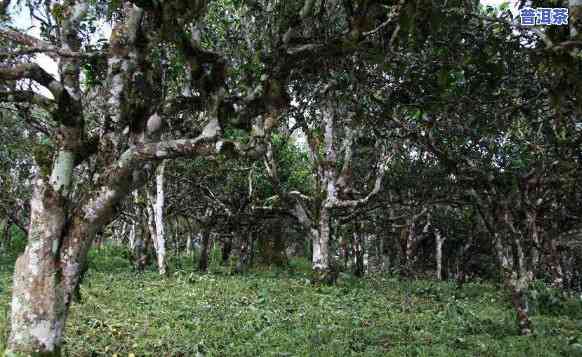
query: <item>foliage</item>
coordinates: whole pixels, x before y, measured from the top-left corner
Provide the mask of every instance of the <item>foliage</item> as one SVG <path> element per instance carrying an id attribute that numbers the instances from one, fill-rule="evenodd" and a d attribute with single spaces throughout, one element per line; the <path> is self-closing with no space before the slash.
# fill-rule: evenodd
<path id="1" fill-rule="evenodd" d="M 94 264 L 99 258 L 99 268 L 87 272 L 86 283 L 82 286 L 83 304 L 73 306 L 63 353 L 69 356 L 106 355 L 147 355 L 190 356 L 200 352 L 207 356 L 307 355 L 328 356 L 360 355 L 365 356 L 516 356 L 520 355 L 543 356 L 574 355 L 582 339 L 579 332 L 582 322 L 581 316 L 538 313 L 532 318 L 538 327 L 536 338 L 524 338 L 516 335 L 509 320 L 513 320 L 513 313 L 504 296 L 496 287 L 486 284 L 467 284 L 460 291 L 454 284 L 423 281 L 403 281 L 377 276 L 353 280 L 345 277 L 335 286 L 313 287 L 308 281 L 309 265 L 304 261 L 291 261 L 292 270 L 256 271 L 244 276 L 201 274 L 181 270 L 166 280 L 160 280 L 156 272 L 135 273 L 121 263 L 123 253 L 112 248 L 104 248 L 90 253 Z M 10 271 L 0 271 L 0 333 L 5 337 L 11 275 Z"/>
<path id="2" fill-rule="evenodd" d="M 582 320 L 582 299 L 572 299 L 570 294 L 562 290 L 550 287 L 543 281 L 540 280 L 535 282 L 529 290 L 530 300 L 531 303 L 530 308 L 534 313 L 556 316 L 568 316 L 574 319 Z"/>
<path id="3" fill-rule="evenodd" d="M 97 249 L 93 249 L 89 252 L 88 259 L 89 269 L 101 272 L 123 272 L 132 269 L 131 260 L 131 253 L 127 247 L 108 245 L 104 245 Z"/>
<path id="4" fill-rule="evenodd" d="M 0 271 L 9 271 L 13 268 L 12 266 L 14 261 L 24 250 L 27 242 L 27 238 L 25 233 L 17 227 L 12 224 L 10 228 L 10 233 L 11 239 L 7 246 L 0 249 Z M 1 234 L 0 235 L 0 239 L 6 239 Z"/>

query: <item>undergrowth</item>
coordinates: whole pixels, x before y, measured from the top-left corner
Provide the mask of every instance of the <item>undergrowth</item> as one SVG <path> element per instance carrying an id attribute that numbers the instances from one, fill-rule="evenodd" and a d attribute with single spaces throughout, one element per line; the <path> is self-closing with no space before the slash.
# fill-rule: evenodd
<path id="1" fill-rule="evenodd" d="M 228 269 L 214 263 L 209 274 L 194 273 L 194 259 L 184 257 L 169 278 L 161 279 L 153 269 L 142 273 L 134 272 L 122 251 L 109 249 L 92 251 L 89 271 L 82 287 L 82 303 L 72 306 L 65 339 L 64 356 L 142 356 L 432 356 L 582 356 L 582 306 L 580 301 L 561 298 L 548 305 L 550 291 L 541 290 L 532 307 L 535 336 L 521 337 L 516 334 L 514 315 L 505 293 L 495 286 L 486 284 L 465 284 L 460 290 L 454 283 L 425 281 L 408 281 L 386 276 L 371 276 L 365 279 L 358 279 L 346 274 L 341 275 L 336 286 L 312 286 L 309 281 L 309 264 L 302 260 L 292 260 L 286 269 L 257 268 L 242 276 L 229 274 Z M 0 337 L 4 343 L 7 332 L 6 322 L 10 292 L 11 269 L 3 268 L 0 272 Z"/>

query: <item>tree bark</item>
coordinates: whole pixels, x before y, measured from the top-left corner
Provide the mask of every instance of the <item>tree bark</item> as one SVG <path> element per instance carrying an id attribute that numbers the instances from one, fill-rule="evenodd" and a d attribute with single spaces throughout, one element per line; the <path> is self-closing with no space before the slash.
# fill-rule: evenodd
<path id="1" fill-rule="evenodd" d="M 527 229 L 529 236 L 531 248 L 530 249 L 531 265 L 532 269 L 536 272 L 536 276 L 540 268 L 541 244 L 540 233 L 540 229 L 538 226 L 537 221 L 538 213 L 534 210 L 529 210 L 526 214 Z"/>
<path id="2" fill-rule="evenodd" d="M 466 282 L 467 274 L 468 264 L 470 260 L 470 256 L 467 253 L 471 247 L 473 243 L 473 239 L 471 235 L 463 245 L 462 245 L 460 253 L 456 261 L 456 280 L 460 287 Z"/>
<path id="3" fill-rule="evenodd" d="M 362 233 L 358 229 L 358 223 L 355 223 L 355 230 L 353 233 L 353 240 L 352 245 L 354 260 L 354 275 L 358 277 L 363 277 L 365 272 L 364 257 L 364 245 Z"/>
<path id="4" fill-rule="evenodd" d="M 200 253 L 199 266 L 199 271 L 203 272 L 207 272 L 208 271 L 209 259 L 209 255 L 211 242 L 210 233 L 208 229 L 205 229 L 203 233 L 202 234 L 202 240 Z"/>
<path id="5" fill-rule="evenodd" d="M 548 249 L 548 265 L 551 278 L 551 283 L 552 287 L 559 288 L 564 288 L 564 272 L 562 267 L 560 253 L 558 250 L 558 244 L 557 240 L 552 238 L 547 243 Z"/>
<path id="6" fill-rule="evenodd" d="M 404 272 L 405 276 L 410 277 L 413 275 L 414 255 L 414 251 L 416 246 L 417 236 L 415 231 L 416 227 L 416 224 L 414 220 L 411 220 L 407 228 L 404 232 L 405 236 L 405 241 Z"/>
<path id="7" fill-rule="evenodd" d="M 10 219 L 6 219 L 4 222 L 3 227 L 3 232 L 0 249 L 7 252 L 10 246 L 11 236 L 11 223 Z"/>
<path id="8" fill-rule="evenodd" d="M 155 195 L 146 188 L 149 203 L 148 210 L 148 225 L 156 253 L 156 259 L 159 273 L 164 276 L 167 275 L 166 250 L 166 240 L 163 214 L 164 206 L 164 179 L 165 161 L 164 161 L 156 168 L 155 186 L 156 190 Z"/>
<path id="9" fill-rule="evenodd" d="M 59 195 L 42 178 L 35 181 L 34 191 L 31 201 L 31 215 L 29 239 L 25 252 L 17 259 L 15 268 L 11 315 L 11 332 L 8 343 L 10 351 L 26 354 L 43 353 L 59 355 L 60 351 L 61 340 L 67 313 L 66 298 L 67 292 L 61 282 L 62 272 L 59 267 L 58 260 L 59 247 L 66 222 L 65 215 Z"/>
<path id="10" fill-rule="evenodd" d="M 520 243 L 517 239 L 513 240 L 514 245 L 513 249 L 514 253 L 513 260 L 510 253 L 511 249 L 503 239 L 502 235 L 495 233 L 495 248 L 502 271 L 504 282 L 510 293 L 512 304 L 516 312 L 516 318 L 518 327 L 520 334 L 526 336 L 531 335 L 533 326 L 529 318 L 529 311 L 527 295 L 529 284 L 533 278 L 533 272 L 525 270 L 522 251 Z"/>
<path id="11" fill-rule="evenodd" d="M 313 244 L 312 264 L 314 273 L 314 277 L 316 281 L 326 281 L 330 272 L 330 268 L 329 245 L 331 232 L 330 221 L 330 213 L 327 208 L 321 208 L 317 233 L 313 231 L 311 232 Z"/>
<path id="12" fill-rule="evenodd" d="M 31 206 L 31 219 L 28 243 L 25 251 L 17 261 L 14 274 L 14 284 L 11 311 L 11 331 L 6 354 L 20 354 L 59 355 L 65 323 L 74 292 L 79 282 L 89 249 L 96 234 L 104 224 L 112 219 L 114 202 L 118 202 L 118 192 L 106 187 L 67 217 L 65 213 L 66 201 L 60 192 L 66 191 L 67 187 L 54 183 L 50 184 L 43 178 L 39 178 L 35 181 Z M 54 191 L 54 187 L 59 187 L 59 192 Z"/>
<path id="13" fill-rule="evenodd" d="M 188 232 L 186 242 L 186 255 L 189 256 L 192 254 L 192 241 L 191 232 Z"/>
<path id="14" fill-rule="evenodd" d="M 136 236 L 136 232 L 135 225 L 136 225 L 135 221 L 131 220 L 133 221 L 129 224 L 129 230 L 128 243 L 130 251 L 131 252 L 133 252 L 135 247 Z"/>
<path id="15" fill-rule="evenodd" d="M 235 268 L 235 272 L 240 274 L 245 272 L 249 266 L 250 258 L 250 243 L 252 240 L 252 233 L 253 235 L 252 229 L 248 229 L 248 231 L 240 237 L 238 246 L 237 251 L 238 259 L 237 264 Z"/>
<path id="16" fill-rule="evenodd" d="M 143 272 L 148 264 L 148 247 L 150 238 L 150 231 L 146 227 L 145 219 L 138 226 L 137 234 L 135 244 L 135 248 L 134 257 L 136 268 L 139 272 Z"/>
<path id="17" fill-rule="evenodd" d="M 224 266 L 227 266 L 231 255 L 232 249 L 232 237 L 226 237 L 223 243 L 222 250 L 221 264 Z"/>
<path id="18" fill-rule="evenodd" d="M 135 211 L 136 219 L 132 222 L 130 234 L 130 246 L 132 254 L 133 264 L 138 272 L 144 271 L 147 262 L 146 245 L 147 234 L 144 221 L 144 211 L 140 201 L 140 196 L 138 190 L 134 190 L 132 194 L 135 207 Z"/>
<path id="19" fill-rule="evenodd" d="M 447 237 L 443 237 L 439 229 L 435 229 L 435 236 L 436 250 L 435 254 L 436 258 L 436 278 L 437 280 L 441 280 L 443 279 L 442 272 L 442 248 L 444 243 Z"/>

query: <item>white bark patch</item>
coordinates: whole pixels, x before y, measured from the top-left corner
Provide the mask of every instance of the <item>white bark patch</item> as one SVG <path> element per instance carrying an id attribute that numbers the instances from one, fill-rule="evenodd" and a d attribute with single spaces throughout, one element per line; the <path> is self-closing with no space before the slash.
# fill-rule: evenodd
<path id="1" fill-rule="evenodd" d="M 165 160 L 158 167 L 156 178 L 156 199 L 153 207 L 156 230 L 156 237 L 157 242 L 156 246 L 158 263 L 160 274 L 166 275 L 165 246 L 165 232 L 163 219 L 164 197 L 164 178 Z"/>
<path id="2" fill-rule="evenodd" d="M 56 336 L 56 332 L 51 323 L 45 320 L 41 320 L 34 326 L 30 330 L 30 335 L 34 337 L 38 341 L 44 345 L 46 350 L 50 350 L 51 351 L 55 349 L 55 345 L 58 341 L 57 342 L 58 337 Z"/>
<path id="3" fill-rule="evenodd" d="M 80 97 L 80 96 L 77 91 L 76 88 L 69 86 L 65 85 L 64 87 L 65 89 L 73 99 L 78 100 L 82 99 Z"/>
<path id="4" fill-rule="evenodd" d="M 111 96 L 108 102 L 108 103 L 112 105 L 120 103 L 119 102 L 119 95 L 122 93 L 123 89 L 123 76 L 119 75 L 115 75 L 117 76 L 113 76 L 111 83 L 111 88 L 110 92 Z"/>
<path id="5" fill-rule="evenodd" d="M 129 237 L 129 246 L 131 251 L 134 251 L 135 247 L 136 236 L 135 227 L 135 222 L 132 221 L 130 228 Z"/>
<path id="6" fill-rule="evenodd" d="M 436 257 L 436 277 L 438 280 L 442 280 L 442 248 L 446 239 L 447 238 L 442 236 L 440 230 L 436 229 L 435 230 L 436 252 L 435 251 Z"/>
<path id="7" fill-rule="evenodd" d="M 99 217 L 105 206 L 106 205 L 114 200 L 116 194 L 115 190 L 105 187 L 101 189 L 101 194 L 96 198 L 91 200 L 83 209 L 85 219 L 91 222 L 96 221 Z"/>
<path id="8" fill-rule="evenodd" d="M 52 242 L 52 253 L 56 255 L 58 251 L 59 244 L 59 240 L 58 239 L 54 239 Z"/>
<path id="9" fill-rule="evenodd" d="M 20 298 L 16 295 L 14 295 L 12 299 L 11 305 L 11 309 L 14 311 L 21 311 L 22 307 L 22 305 L 20 301 Z"/>
<path id="10" fill-rule="evenodd" d="M 41 264 L 41 260 L 38 253 L 42 248 L 42 244 L 43 244 L 41 240 L 31 240 L 29 243 L 29 247 L 27 248 L 28 252 L 28 262 L 31 275 L 36 276 L 39 274 L 39 267 Z"/>
<path id="11" fill-rule="evenodd" d="M 148 120 L 146 125 L 148 134 L 152 134 L 157 132 L 162 126 L 162 118 L 156 113 L 154 113 Z"/>
<path id="12" fill-rule="evenodd" d="M 110 57 L 108 60 L 108 66 L 109 68 L 114 67 L 119 63 L 123 62 L 122 61 L 122 59 L 118 57 Z"/>
<path id="13" fill-rule="evenodd" d="M 322 209 L 320 213 L 318 234 L 313 237 L 313 257 L 312 261 L 314 270 L 329 270 L 329 248 L 330 234 L 331 232 L 329 211 Z"/>
<path id="14" fill-rule="evenodd" d="M 215 145 L 216 149 L 217 150 L 215 151 L 220 153 L 223 146 L 224 146 L 224 142 L 222 141 L 218 141 L 218 143 L 217 141 Z"/>
<path id="15" fill-rule="evenodd" d="M 43 207 L 41 199 L 37 197 L 33 197 L 31 201 L 31 211 L 36 212 L 40 212 L 43 208 Z M 38 178 L 33 184 L 37 187 L 43 187 L 44 183 L 43 183 L 42 179 Z"/>
<path id="16" fill-rule="evenodd" d="M 213 138 L 215 137 L 219 134 L 220 130 L 220 126 L 218 122 L 218 120 L 213 118 L 208 123 L 204 128 L 201 136 L 207 138 Z"/>
<path id="17" fill-rule="evenodd" d="M 147 207 L 148 219 L 148 229 L 149 229 L 156 253 L 159 272 L 162 276 L 166 274 L 166 262 L 165 258 L 166 254 L 165 245 L 165 233 L 163 217 L 164 197 L 164 175 L 165 161 L 161 162 L 156 171 L 156 177 L 155 194 L 148 189 L 146 189 L 148 203 Z"/>
<path id="18" fill-rule="evenodd" d="M 72 180 L 72 175 L 74 164 L 74 152 L 67 150 L 61 150 L 58 154 L 57 158 L 54 164 L 50 179 L 50 183 L 54 190 L 58 192 L 62 190 L 65 191 L 69 188 Z"/>
<path id="19" fill-rule="evenodd" d="M 63 275 L 67 277 L 70 277 L 77 276 L 79 271 L 80 271 L 80 264 L 75 262 L 70 262 L 69 264 L 65 264 L 64 268 L 63 269 Z"/>

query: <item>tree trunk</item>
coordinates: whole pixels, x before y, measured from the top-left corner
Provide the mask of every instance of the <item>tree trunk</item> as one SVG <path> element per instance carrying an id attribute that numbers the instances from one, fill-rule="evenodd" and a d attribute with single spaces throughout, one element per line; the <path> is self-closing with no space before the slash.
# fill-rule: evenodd
<path id="1" fill-rule="evenodd" d="M 258 250 L 260 254 L 260 263 L 266 265 L 284 266 L 287 262 L 286 249 L 284 237 L 282 221 L 279 219 L 275 220 L 269 220 L 258 243 Z"/>
<path id="2" fill-rule="evenodd" d="M 404 275 L 410 278 L 413 274 L 414 256 L 414 251 L 416 244 L 417 237 L 415 230 L 416 225 L 414 220 L 410 221 L 406 237 L 405 245 L 404 268 Z"/>
<path id="3" fill-rule="evenodd" d="M 252 231 L 253 230 L 249 229 L 245 236 L 241 236 L 237 250 L 238 255 L 238 259 L 237 264 L 235 268 L 235 272 L 240 274 L 245 272 L 248 267 L 250 259 L 250 243 L 252 240 Z"/>
<path id="4" fill-rule="evenodd" d="M 59 269 L 58 252 L 61 239 L 66 223 L 65 214 L 58 194 L 40 178 L 36 183 L 31 202 L 31 218 L 28 242 L 25 252 L 17 259 L 15 267 L 11 314 L 11 332 L 8 343 L 10 351 L 26 354 L 41 353 L 59 355 L 63 331 L 67 313 L 66 298 L 67 292 L 60 282 L 63 272 Z"/>
<path id="5" fill-rule="evenodd" d="M 436 250 L 435 254 L 436 258 L 436 278 L 437 280 L 441 280 L 443 279 L 442 272 L 442 247 L 446 239 L 447 238 L 442 236 L 440 230 L 436 229 L 435 230 L 435 234 Z"/>
<path id="6" fill-rule="evenodd" d="M 312 265 L 314 276 L 314 282 L 323 282 L 327 283 L 332 282 L 333 278 L 331 275 L 330 262 L 330 255 L 329 248 L 331 232 L 330 213 L 326 207 L 322 207 L 320 211 L 318 230 L 312 230 L 311 234 L 312 236 L 313 248 Z"/>
<path id="7" fill-rule="evenodd" d="M 273 263 L 277 266 L 285 266 L 287 263 L 286 247 L 286 243 L 284 237 L 284 232 L 282 222 L 278 221 L 277 223 L 279 228 L 275 230 L 273 238 L 273 247 L 274 259 Z"/>
<path id="8" fill-rule="evenodd" d="M 232 237 L 228 238 L 228 237 L 224 240 L 222 248 L 222 260 L 221 264 L 224 266 L 227 266 L 231 255 L 232 249 Z"/>
<path id="9" fill-rule="evenodd" d="M 128 240 L 128 244 L 131 252 L 134 252 L 136 239 L 136 225 L 135 221 L 132 220 L 132 221 L 130 224 Z"/>
<path id="10" fill-rule="evenodd" d="M 401 243 L 400 236 L 396 228 L 394 226 L 392 234 L 390 238 L 389 243 L 391 245 L 389 252 L 391 271 L 398 271 L 402 270 L 404 255 L 403 247 Z"/>
<path id="11" fill-rule="evenodd" d="M 164 195 L 164 179 L 165 161 L 164 161 L 156 168 L 156 191 L 155 200 L 151 200 L 153 209 L 155 228 L 155 235 L 152 235 L 152 239 L 156 253 L 158 268 L 160 275 L 167 275 L 166 250 L 166 244 L 163 213 L 165 193 Z"/>
<path id="12" fill-rule="evenodd" d="M 256 238 L 255 238 L 258 233 L 255 231 L 251 234 L 249 234 L 248 250 L 249 262 L 248 264 L 250 267 L 254 266 L 255 262 L 255 244 Z"/>
<path id="13" fill-rule="evenodd" d="M 470 255 L 467 253 L 471 247 L 473 243 L 472 235 L 462 247 L 459 256 L 456 260 L 456 279 L 460 288 L 466 281 L 467 275 L 467 271 L 470 260 Z"/>
<path id="14" fill-rule="evenodd" d="M 203 233 L 201 248 L 200 252 L 199 267 L 199 271 L 203 272 L 207 272 L 208 271 L 209 259 L 210 245 L 211 245 L 210 233 L 206 228 Z"/>
<path id="15" fill-rule="evenodd" d="M 384 266 L 385 262 L 383 253 L 384 247 L 384 239 L 381 232 L 374 234 L 370 235 L 370 245 L 374 245 L 374 259 L 373 257 L 374 263 L 368 262 L 368 266 L 373 268 L 375 272 L 380 272 L 384 271 Z M 369 251 L 369 257 L 373 256 Z M 369 268 L 370 272 L 372 270 Z"/>
<path id="16" fill-rule="evenodd" d="M 149 236 L 154 242 L 157 240 L 156 237 L 157 232 L 155 222 L 155 214 L 153 209 L 154 203 L 155 198 L 152 197 L 148 189 L 146 187 L 146 195 L 147 199 L 146 208 L 145 213 L 146 211 L 146 219 Z"/>
<path id="17" fill-rule="evenodd" d="M 559 288 L 563 288 L 564 282 L 564 274 L 562 266 L 560 257 L 560 253 L 558 249 L 558 244 L 556 239 L 549 239 L 548 244 L 548 265 L 551 278 L 552 282 L 551 283 L 552 287 Z"/>
<path id="18" fill-rule="evenodd" d="M 182 238 L 184 234 L 183 228 L 179 220 L 174 220 L 173 226 L 172 224 L 171 227 L 173 234 L 173 239 L 174 255 L 177 257 L 181 255 L 183 251 L 182 242 Z"/>
<path id="19" fill-rule="evenodd" d="M 349 265 L 350 257 L 350 247 L 351 245 L 348 238 L 342 237 L 340 243 L 340 249 L 341 253 L 343 256 L 343 266 L 344 270 L 347 270 Z"/>
<path id="20" fill-rule="evenodd" d="M 187 256 L 190 256 L 192 253 L 192 241 L 191 232 L 188 232 L 187 236 L 186 245 L 186 252 Z"/>
<path id="21" fill-rule="evenodd" d="M 515 279 L 513 276 L 510 280 L 511 281 L 510 286 L 512 298 L 512 303 L 516 311 L 517 317 L 517 322 L 520 334 L 524 336 L 531 335 L 532 331 L 532 324 L 529 318 L 529 311 L 527 297 L 527 282 Z M 525 282 L 525 285 L 520 285 L 524 282 Z"/>
<path id="22" fill-rule="evenodd" d="M 99 206 L 100 200 L 93 201 L 94 210 L 82 210 L 72 212 L 70 217 L 65 216 L 64 201 L 60 193 L 53 190 L 60 185 L 49 185 L 43 178 L 35 181 L 31 203 L 31 217 L 28 242 L 25 252 L 18 258 L 15 267 L 11 309 L 11 331 L 6 354 L 41 355 L 59 355 L 68 309 L 79 281 L 89 248 L 102 222 L 94 217 L 101 217 L 104 210 L 109 217 L 112 211 L 110 206 Z"/>
<path id="23" fill-rule="evenodd" d="M 531 281 L 533 277 L 533 273 L 525 269 L 525 263 L 523 257 L 523 251 L 520 243 L 518 239 L 514 239 L 514 245 L 513 250 L 514 252 L 513 259 L 510 259 L 511 255 L 509 252 L 513 249 L 507 246 L 507 242 L 503 241 L 501 235 L 496 233 L 495 236 L 495 246 L 498 258 L 502 271 L 504 282 L 510 293 L 512 304 L 516 312 L 516 318 L 519 331 L 522 336 L 531 335 L 532 331 L 532 324 L 529 318 L 529 311 L 527 297 L 527 292 Z"/>
<path id="24" fill-rule="evenodd" d="M 531 266 L 534 271 L 538 273 L 540 269 L 541 244 L 540 233 L 540 229 L 537 223 L 537 212 L 534 210 L 529 210 L 526 215 L 528 230 L 531 248 L 530 247 Z"/>
<path id="25" fill-rule="evenodd" d="M 202 256 L 201 255 L 202 245 L 204 239 L 204 235 L 203 231 L 199 230 L 192 239 L 192 250 L 191 254 L 193 264 L 195 264 L 195 260 L 197 255 L 195 254 L 198 250 L 199 252 L 198 257 Z M 201 229 L 198 226 L 197 229 Z"/>
<path id="26" fill-rule="evenodd" d="M 364 249 L 362 239 L 362 233 L 355 231 L 353 234 L 353 241 L 352 246 L 354 253 L 353 252 L 354 260 L 354 272 L 355 276 L 359 277 L 363 277 L 365 272 L 364 259 Z"/>
<path id="27" fill-rule="evenodd" d="M 2 238 L 1 245 L 0 249 L 4 251 L 8 251 L 10 245 L 11 237 L 11 223 L 9 219 L 6 219 L 4 222 L 3 229 L 3 233 Z"/>
<path id="28" fill-rule="evenodd" d="M 144 229 L 144 225 L 140 224 L 137 229 L 136 236 L 133 253 L 134 259 L 134 263 L 136 268 L 139 272 L 143 272 L 147 263 L 147 249 L 146 245 L 149 233 Z"/>
<path id="29" fill-rule="evenodd" d="M 385 272 L 389 270 L 390 265 L 390 261 L 389 257 L 385 252 L 386 240 L 386 236 L 385 232 L 379 231 L 376 237 L 377 251 L 377 257 L 379 264 L 379 272 Z"/>

